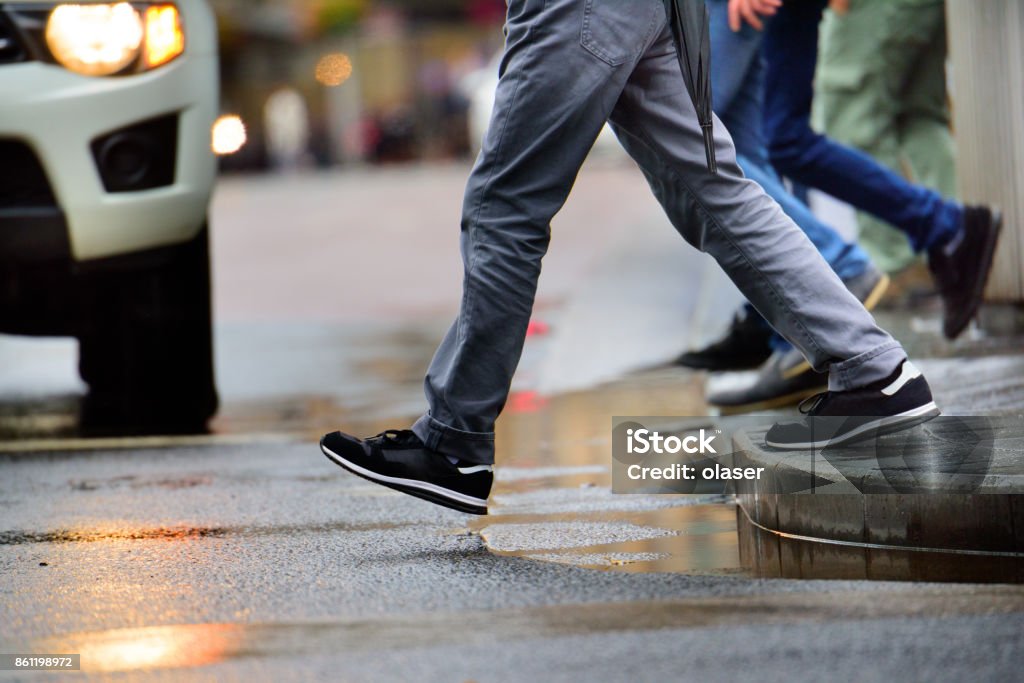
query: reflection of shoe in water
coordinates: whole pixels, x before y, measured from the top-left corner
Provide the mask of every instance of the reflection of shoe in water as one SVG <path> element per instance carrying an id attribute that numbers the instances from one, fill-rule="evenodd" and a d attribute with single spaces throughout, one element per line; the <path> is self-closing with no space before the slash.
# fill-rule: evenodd
<path id="1" fill-rule="evenodd" d="M 429 449 L 411 430 L 385 432 L 364 440 L 337 431 L 321 438 L 321 449 L 328 458 L 345 469 L 368 480 L 439 505 L 472 514 L 487 515 L 487 501 L 493 481 L 493 466 L 464 462 L 452 463 L 447 456 Z"/>
<path id="2" fill-rule="evenodd" d="M 800 406 L 807 416 L 800 421 L 776 423 L 768 432 L 765 439 L 767 446 L 778 449 L 805 450 L 858 442 L 884 434 L 903 430 L 932 419 L 941 413 L 933 400 L 929 385 L 918 369 L 910 361 L 906 361 L 889 378 L 860 389 L 838 392 L 826 392 L 810 399 Z M 808 405 L 805 413 L 802 405 Z"/>
<path id="3" fill-rule="evenodd" d="M 828 381 L 827 375 L 814 372 L 798 350 L 792 349 L 788 351 L 774 353 L 767 363 L 763 366 L 752 384 L 737 388 L 710 392 L 707 399 L 709 404 L 719 409 L 723 415 L 773 409 L 796 404 L 807 397 L 818 394 L 827 389 Z"/>

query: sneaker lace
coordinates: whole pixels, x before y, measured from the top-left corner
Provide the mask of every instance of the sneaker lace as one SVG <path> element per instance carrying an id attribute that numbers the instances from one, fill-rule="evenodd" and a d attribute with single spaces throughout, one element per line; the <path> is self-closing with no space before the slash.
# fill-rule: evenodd
<path id="1" fill-rule="evenodd" d="M 377 435 L 366 439 L 367 442 L 374 442 L 382 445 L 398 445 L 409 442 L 411 440 L 419 440 L 412 430 L 386 430 Z"/>
<path id="2" fill-rule="evenodd" d="M 798 408 L 799 412 L 804 415 L 813 415 L 815 412 L 828 397 L 830 392 L 826 391 L 810 396 L 799 403 Z"/>

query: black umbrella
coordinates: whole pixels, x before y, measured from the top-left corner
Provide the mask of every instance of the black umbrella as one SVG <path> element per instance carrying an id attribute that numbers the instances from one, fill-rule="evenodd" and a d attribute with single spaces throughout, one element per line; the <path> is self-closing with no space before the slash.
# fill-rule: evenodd
<path id="1" fill-rule="evenodd" d="M 713 173 L 717 173 L 713 134 L 712 95 L 710 77 L 710 55 L 711 51 L 709 23 L 709 16 L 704 0 L 664 0 L 677 51 L 679 61 L 687 91 L 694 104 L 703 134 L 708 168 Z"/>

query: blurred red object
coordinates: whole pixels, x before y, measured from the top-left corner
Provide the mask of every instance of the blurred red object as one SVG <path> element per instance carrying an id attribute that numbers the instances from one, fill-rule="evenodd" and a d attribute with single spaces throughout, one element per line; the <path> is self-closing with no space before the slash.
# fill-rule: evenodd
<path id="1" fill-rule="evenodd" d="M 550 326 L 544 322 L 533 320 L 531 320 L 527 329 L 527 337 L 546 335 L 550 330 Z"/>
<path id="2" fill-rule="evenodd" d="M 504 0 L 469 0 L 467 7 L 467 13 L 471 21 L 478 24 L 486 25 L 490 25 L 502 23 L 505 19 L 506 12 L 507 8 Z"/>
<path id="3" fill-rule="evenodd" d="M 510 394 L 506 407 L 506 412 L 515 413 L 532 413 L 537 412 L 545 407 L 548 403 L 547 399 L 541 396 L 536 391 L 524 391 L 522 392 L 514 392 Z"/>

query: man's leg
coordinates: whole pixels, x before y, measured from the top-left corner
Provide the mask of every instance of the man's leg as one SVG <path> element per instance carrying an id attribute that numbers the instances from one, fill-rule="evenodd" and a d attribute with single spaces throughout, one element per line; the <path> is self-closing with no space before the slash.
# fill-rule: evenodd
<path id="1" fill-rule="evenodd" d="M 329 459 L 359 476 L 441 505 L 476 514 L 487 514 L 487 499 L 493 480 L 494 424 L 505 403 L 524 342 L 543 258 L 549 241 L 550 222 L 567 197 L 583 161 L 615 105 L 633 67 L 666 22 L 662 0 L 640 0 L 632 2 L 565 0 L 510 0 L 506 30 L 506 45 L 492 119 L 482 151 L 467 186 L 462 222 L 462 248 L 465 268 L 463 297 L 459 316 L 438 349 L 424 383 L 430 410 L 409 430 L 389 431 L 365 440 L 336 431 L 323 437 L 320 447 Z"/>
<path id="2" fill-rule="evenodd" d="M 882 330 L 824 261 L 807 238 L 757 184 L 742 175 L 729 134 L 718 124 L 715 137 L 719 174 L 708 173 L 700 153 L 702 136 L 690 101 L 679 84 L 680 74 L 669 31 L 665 31 L 636 67 L 611 118 L 618 137 L 642 169 L 673 224 L 690 243 L 713 256 L 764 317 L 793 343 L 817 370 L 829 370 L 829 391 L 814 402 L 807 420 L 773 426 L 765 442 L 779 448 L 816 448 L 903 428 L 939 414 L 926 381 L 908 361 L 901 346 Z M 835 416 L 824 434 L 814 419 Z"/>
<path id="3" fill-rule="evenodd" d="M 964 331 L 980 307 L 1001 231 L 1001 213 L 986 206 L 966 207 L 940 196 L 936 191 L 912 184 L 864 154 L 834 142 L 814 132 L 809 125 L 819 25 L 826 0 L 786 1 L 768 26 L 764 50 L 768 67 L 765 127 L 773 163 L 784 174 L 874 214 L 905 232 L 915 252 L 928 251 L 929 266 L 944 304 L 943 333 L 952 340 Z"/>
<path id="4" fill-rule="evenodd" d="M 713 54 L 711 77 L 715 111 L 732 135 L 740 165 L 746 176 L 761 185 L 806 234 L 828 263 L 844 282 L 860 284 L 860 279 L 873 268 L 868 257 L 860 247 L 845 240 L 831 227 L 821 221 L 786 189 L 769 162 L 762 126 L 764 67 L 761 55 L 762 33 L 746 25 L 738 34 L 728 27 L 727 0 L 709 0 L 711 42 Z M 702 349 L 682 354 L 675 362 L 683 366 L 714 370 L 740 369 L 760 366 L 768 357 L 769 350 L 788 351 L 791 347 L 765 323 L 758 324 L 756 312 L 749 311 L 736 317 L 724 337 Z M 778 392 L 791 397 L 799 395 L 785 386 L 790 381 L 772 382 Z M 807 388 L 817 387 L 814 382 L 807 382 Z M 871 296 L 876 288 L 870 287 L 867 296 Z"/>
<path id="5" fill-rule="evenodd" d="M 830 369 L 830 389 L 837 391 L 850 390 L 886 378 L 907 358 L 899 344 L 883 331 L 824 261 L 807 238 L 758 185 L 742 176 L 729 135 L 719 123 L 716 129 L 716 149 L 720 172 L 715 176 L 702 167 L 699 142 L 701 134 L 691 104 L 680 84 L 680 73 L 669 31 L 665 31 L 637 66 L 611 118 L 622 143 L 639 164 L 673 224 L 690 243 L 713 256 L 765 318 L 803 352 L 808 361 L 819 371 Z"/>
<path id="6" fill-rule="evenodd" d="M 734 32 L 728 27 L 727 0 L 707 0 L 712 57 L 710 71 L 714 111 L 732 135 L 737 154 L 754 163 L 766 166 L 770 164 L 762 124 L 764 67 L 761 53 L 763 33 L 745 25 L 739 32 Z"/>
<path id="7" fill-rule="evenodd" d="M 902 0 L 888 8 L 893 22 L 905 27 L 903 31 L 885 36 L 881 52 L 887 55 L 898 53 L 902 46 L 913 54 L 913 61 L 900 81 L 890 80 L 889 91 L 897 94 L 900 105 L 898 126 L 900 133 L 900 147 L 915 179 L 947 197 L 955 197 L 957 192 L 957 177 L 947 85 L 946 63 L 948 54 L 945 4 L 943 0 L 934 0 L 924 4 Z"/>
<path id="8" fill-rule="evenodd" d="M 746 25 L 737 33 L 728 27 L 727 0 L 711 0 L 707 3 L 710 16 L 710 32 L 713 55 L 711 74 L 714 110 L 732 136 L 741 167 L 746 175 L 762 186 L 807 235 L 840 277 L 844 280 L 862 275 L 870 265 L 868 255 L 856 245 L 848 243 L 830 226 L 823 223 L 801 202 L 788 192 L 770 165 L 763 128 L 765 66 L 761 54 L 763 34 Z"/>
<path id="9" fill-rule="evenodd" d="M 771 167 L 763 168 L 746 160 L 740 155 L 739 164 L 748 178 L 760 185 L 771 198 L 777 201 L 783 210 L 811 240 L 815 247 L 851 293 L 869 310 L 877 304 L 889 285 L 889 279 L 876 269 L 858 245 L 846 242 L 831 227 L 820 222 L 808 207 L 791 195 L 784 187 Z M 751 383 L 741 386 L 733 386 L 709 392 L 707 396 L 708 403 L 725 413 L 736 413 L 772 409 L 795 404 L 809 396 L 821 392 L 827 383 L 827 377 L 814 372 L 806 361 L 781 335 L 773 331 L 767 342 L 773 353 L 760 368 L 756 378 Z"/>
<path id="10" fill-rule="evenodd" d="M 644 0 L 627 6 L 610 2 L 586 3 L 576 0 L 529 0 L 510 4 L 507 51 L 502 63 L 495 110 L 480 157 L 468 183 L 462 221 L 462 244 L 465 267 L 464 292 L 460 314 L 438 350 L 424 381 L 430 410 L 412 428 L 430 448 L 475 463 L 493 463 L 493 425 L 504 405 L 521 354 L 543 256 L 548 245 L 550 221 L 566 200 L 581 165 L 616 102 L 634 63 L 653 36 L 656 24 L 663 23 L 664 11 L 659 0 Z"/>
<path id="11" fill-rule="evenodd" d="M 886 56 L 881 48 L 885 36 L 908 29 L 893 27 L 887 7 L 901 0 L 856 0 L 845 14 L 826 13 L 821 29 L 821 45 L 815 82 L 814 119 L 824 133 L 836 141 L 862 151 L 895 173 L 905 175 L 905 161 L 901 146 L 899 101 L 902 96 L 901 88 L 891 92 L 890 83 L 901 82 L 912 67 L 917 51 L 910 45 L 901 43 L 898 49 Z M 887 223 L 865 212 L 858 212 L 859 241 L 879 266 L 890 273 L 902 270 L 917 260 L 905 235 Z"/>
<path id="12" fill-rule="evenodd" d="M 766 90 L 765 129 L 772 161 L 782 174 L 821 190 L 885 220 L 905 233 L 915 251 L 920 252 L 948 242 L 957 235 L 963 223 L 964 213 L 960 204 L 944 200 L 937 192 L 910 183 L 861 152 L 838 144 L 813 131 L 810 125 L 814 75 L 817 58 L 819 26 L 825 4 L 824 0 L 803 0 L 785 3 L 767 27 L 764 46 L 767 65 Z"/>

